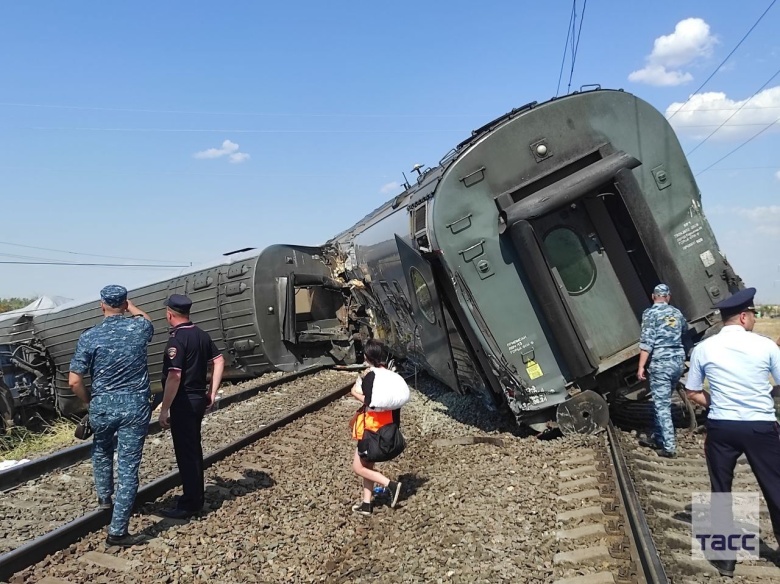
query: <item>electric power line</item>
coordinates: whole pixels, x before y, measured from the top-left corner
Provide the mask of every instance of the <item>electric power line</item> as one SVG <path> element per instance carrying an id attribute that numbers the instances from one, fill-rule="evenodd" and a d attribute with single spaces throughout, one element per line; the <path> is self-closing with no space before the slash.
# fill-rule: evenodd
<path id="1" fill-rule="evenodd" d="M 10 242 L 0 241 L 0 245 L 4 245 L 44 251 L 49 251 L 66 254 L 93 257 L 125 260 L 132 261 L 167 263 L 186 263 L 180 260 L 160 260 L 144 258 L 140 258 L 117 256 L 98 254 L 78 252 L 57 249 L 42 247 L 19 244 Z M 181 267 L 179 266 L 170 266 L 173 267 Z"/>
<path id="2" fill-rule="evenodd" d="M 698 176 L 703 173 L 709 170 L 716 165 L 733 154 L 756 138 L 763 133 L 779 122 L 780 122 L 780 117 L 766 126 L 761 130 L 735 148 L 725 155 L 701 171 L 697 172 L 695 176 Z"/>
<path id="3" fill-rule="evenodd" d="M 737 113 L 743 109 L 745 105 L 766 87 L 776 77 L 780 74 L 780 68 L 770 79 L 765 83 L 745 101 L 744 101 L 742 106 L 735 110 L 731 115 L 706 137 L 702 140 L 693 148 L 686 153 L 686 156 L 688 156 L 698 149 L 702 145 L 706 142 L 723 127 L 726 126 L 727 122 L 733 118 Z M 729 124 L 729 126 L 735 126 L 738 124 Z"/>
<path id="4" fill-rule="evenodd" d="M 170 265 L 148 264 L 127 264 L 105 263 L 92 263 L 70 262 L 52 262 L 42 261 L 38 262 L 26 261 L 10 261 L 0 260 L 0 264 L 33 265 L 47 265 L 70 266 L 90 266 L 113 267 L 138 267 L 164 269 L 177 268 L 181 268 L 192 267 L 189 265 Z"/>
<path id="5" fill-rule="evenodd" d="M 140 128 L 118 127 L 16 127 L 4 128 L 8 130 L 60 131 L 94 131 L 117 132 L 154 132 L 177 133 L 206 133 L 237 134 L 328 134 L 332 135 L 339 134 L 362 134 L 366 135 L 377 134 L 420 134 L 453 133 L 462 134 L 471 132 L 471 130 L 459 129 L 451 129 L 429 130 L 423 129 L 401 130 L 318 130 L 312 129 L 300 130 L 238 129 L 193 129 L 171 128 Z"/>
<path id="6" fill-rule="evenodd" d="M 573 22 L 575 14 L 576 4 L 576 0 L 573 0 L 572 5 L 572 9 L 569 22 L 567 26 L 567 35 L 566 40 L 564 44 L 564 48 L 562 57 L 558 83 L 555 96 L 557 97 L 559 93 L 560 89 L 560 85 L 562 78 L 563 70 L 565 62 L 567 49 L 568 49 L 569 41 L 572 32 Z"/>
<path id="7" fill-rule="evenodd" d="M 580 23 L 577 35 L 576 45 L 573 52 L 571 68 L 568 86 L 568 91 L 570 91 L 571 83 L 575 67 L 576 59 L 578 52 L 579 43 L 581 38 L 581 33 L 584 20 L 585 12 L 587 5 L 587 0 L 584 0 L 582 12 L 580 16 Z"/>
<path id="8" fill-rule="evenodd" d="M 770 10 L 777 0 L 773 0 L 770 4 L 758 19 L 721 63 L 717 66 L 713 72 L 688 98 L 683 104 L 681 108 L 691 100 L 715 75 L 747 38 L 761 21 L 769 10 Z M 670 120 L 680 110 L 678 109 L 667 119 Z"/>

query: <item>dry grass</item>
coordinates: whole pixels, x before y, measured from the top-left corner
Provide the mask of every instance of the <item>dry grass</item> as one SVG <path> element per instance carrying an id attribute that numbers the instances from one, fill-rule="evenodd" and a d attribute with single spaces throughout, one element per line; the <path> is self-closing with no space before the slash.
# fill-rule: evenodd
<path id="1" fill-rule="evenodd" d="M 756 320 L 754 331 L 776 340 L 780 337 L 780 318 L 762 318 Z"/>
<path id="2" fill-rule="evenodd" d="M 32 459 L 71 445 L 78 441 L 74 437 L 75 423 L 64 419 L 60 419 L 46 424 L 43 430 L 35 432 L 23 427 L 12 427 L 6 435 L 0 435 L 0 461 L 9 460 Z"/>

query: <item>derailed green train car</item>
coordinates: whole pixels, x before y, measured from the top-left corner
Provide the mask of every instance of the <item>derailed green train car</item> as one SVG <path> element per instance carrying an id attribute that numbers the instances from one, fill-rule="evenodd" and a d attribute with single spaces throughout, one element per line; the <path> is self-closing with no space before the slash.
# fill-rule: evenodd
<path id="1" fill-rule="evenodd" d="M 676 135 L 661 113 L 645 102 L 625 92 L 599 89 L 518 108 L 477 130 L 433 168 L 419 175 L 416 184 L 328 243 L 329 252 L 341 259 L 341 276 L 366 286 L 359 294 L 377 335 L 386 338 L 400 354 L 417 357 L 432 374 L 457 391 L 482 391 L 509 406 L 519 422 L 541 428 L 556 418 L 564 431 L 588 431 L 606 422 L 607 400 L 624 390 L 638 388 L 636 374 L 641 314 L 656 283 L 666 282 L 690 326 L 690 343 L 699 339 L 719 320 L 712 306 L 743 286 L 721 252 L 702 210 L 700 193 Z"/>

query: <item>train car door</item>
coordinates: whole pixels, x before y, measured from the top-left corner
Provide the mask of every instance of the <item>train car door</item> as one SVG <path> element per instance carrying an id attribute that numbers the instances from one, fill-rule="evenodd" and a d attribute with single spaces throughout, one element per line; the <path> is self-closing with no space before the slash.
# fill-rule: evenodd
<path id="1" fill-rule="evenodd" d="M 442 313 L 441 305 L 431 267 L 424 258 L 397 235 L 395 235 L 396 244 L 398 249 L 401 265 L 404 272 L 408 288 L 416 326 L 415 343 L 419 334 L 419 345 L 417 349 L 421 351 L 438 378 L 453 389 L 458 390 L 459 388 L 453 365 L 453 360 L 449 344 L 448 333 Z"/>
<path id="2" fill-rule="evenodd" d="M 533 221 L 533 225 L 563 297 L 569 304 L 578 322 L 577 328 L 586 343 L 597 357 L 602 360 L 630 346 L 638 341 L 640 333 L 640 324 L 611 261 L 583 204 L 579 202 Z"/>

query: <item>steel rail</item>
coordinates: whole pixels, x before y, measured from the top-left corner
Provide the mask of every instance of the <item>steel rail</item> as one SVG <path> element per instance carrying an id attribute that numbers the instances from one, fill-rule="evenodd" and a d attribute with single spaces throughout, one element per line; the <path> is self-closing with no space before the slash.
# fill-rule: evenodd
<path id="1" fill-rule="evenodd" d="M 19 465 L 14 466 L 0 472 L 0 492 L 14 488 L 30 480 L 34 480 L 47 473 L 74 465 L 89 458 L 91 454 L 91 439 L 81 443 Z M 216 406 L 212 412 L 229 405 L 250 399 L 260 393 L 302 377 L 312 375 L 326 369 L 325 365 L 319 365 L 292 373 L 254 387 L 246 389 L 217 400 Z M 150 421 L 148 435 L 153 435 L 161 431 L 158 420 Z"/>
<path id="2" fill-rule="evenodd" d="M 669 584 L 669 580 L 665 572 L 638 497 L 614 426 L 610 420 L 607 428 L 611 455 L 616 479 L 620 492 L 632 537 L 634 542 L 645 581 L 649 584 Z"/>
<path id="3" fill-rule="evenodd" d="M 0 581 L 7 581 L 16 573 L 29 567 L 44 559 L 49 555 L 67 547 L 92 532 L 110 523 L 111 517 L 111 510 L 95 510 L 7 553 L 0 557 Z M 353 386 L 353 381 L 336 390 L 309 403 L 260 429 L 250 433 L 229 444 L 210 453 L 204 457 L 204 469 L 307 414 L 316 411 L 347 394 Z M 136 497 L 135 508 L 146 502 L 153 501 L 181 483 L 179 471 L 173 471 L 140 488 Z"/>

